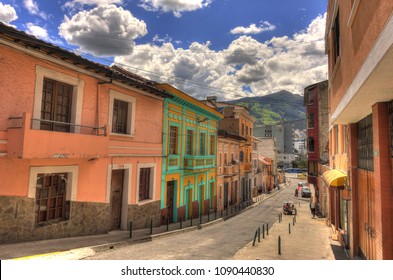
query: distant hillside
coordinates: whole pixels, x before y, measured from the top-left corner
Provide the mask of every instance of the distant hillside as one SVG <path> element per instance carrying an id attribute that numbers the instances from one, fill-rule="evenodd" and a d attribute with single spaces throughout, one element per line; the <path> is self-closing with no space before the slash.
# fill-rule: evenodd
<path id="1" fill-rule="evenodd" d="M 297 95 L 287 91 L 281 91 L 279 92 L 259 97 L 248 97 L 228 102 L 247 107 L 252 115 L 257 119 L 256 124 L 273 124 L 293 122 L 295 128 L 300 129 L 305 129 L 305 107 L 303 103 L 303 96 Z"/>

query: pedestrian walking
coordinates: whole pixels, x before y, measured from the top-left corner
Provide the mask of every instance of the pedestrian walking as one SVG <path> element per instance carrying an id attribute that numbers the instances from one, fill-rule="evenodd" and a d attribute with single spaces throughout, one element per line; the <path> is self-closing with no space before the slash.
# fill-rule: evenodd
<path id="1" fill-rule="evenodd" d="M 316 210 L 315 206 L 316 207 L 315 203 L 313 199 L 313 197 L 311 197 L 310 200 L 310 208 L 312 216 L 312 218 L 315 218 Z"/>

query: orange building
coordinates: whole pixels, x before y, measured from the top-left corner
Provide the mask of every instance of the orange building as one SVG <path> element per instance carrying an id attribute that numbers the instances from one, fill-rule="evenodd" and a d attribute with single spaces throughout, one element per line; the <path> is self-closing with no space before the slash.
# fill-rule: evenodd
<path id="1" fill-rule="evenodd" d="M 0 242 L 16 242 L 103 233 L 117 229 L 127 229 L 131 220 L 136 228 L 150 224 L 151 218 L 156 225 L 160 220 L 160 200 L 163 99 L 169 95 L 154 87 L 153 83 L 117 67 L 109 67 L 95 63 L 0 23 L 0 218 Z"/>
<path id="2" fill-rule="evenodd" d="M 241 202 L 240 198 L 240 166 L 239 162 L 240 148 L 239 150 L 240 145 L 246 141 L 246 138 L 240 136 L 223 130 L 218 130 L 218 137 L 217 160 L 217 184 L 218 188 L 217 195 L 217 199 L 218 211 L 225 210 L 229 207 L 237 205 Z"/>
<path id="3" fill-rule="evenodd" d="M 358 256 L 368 259 L 393 259 L 393 167 L 393 85 L 392 81 L 393 63 L 393 1 L 329 0 L 326 27 L 326 50 L 328 54 L 329 70 L 329 84 L 328 95 L 329 99 L 330 147 L 330 169 L 323 172 L 322 177 L 328 192 L 328 217 L 343 245 L 348 249 L 352 257 Z"/>

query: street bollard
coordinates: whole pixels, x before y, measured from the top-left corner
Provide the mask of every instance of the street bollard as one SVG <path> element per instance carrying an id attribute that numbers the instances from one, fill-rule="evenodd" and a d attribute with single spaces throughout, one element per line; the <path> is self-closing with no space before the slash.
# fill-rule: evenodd
<path id="1" fill-rule="evenodd" d="M 253 246 L 255 246 L 255 244 L 258 232 L 256 231 L 258 230 L 256 230 L 253 241 Z"/>
<path id="2" fill-rule="evenodd" d="M 278 236 L 278 254 L 281 255 L 281 238 L 282 237 Z"/>
<path id="3" fill-rule="evenodd" d="M 289 234 L 291 234 L 291 223 L 287 224 L 289 225 Z"/>
<path id="4" fill-rule="evenodd" d="M 132 227 L 133 223 L 134 222 L 130 221 L 130 238 L 132 238 Z"/>
<path id="5" fill-rule="evenodd" d="M 215 209 L 215 221 L 217 218 L 217 209 Z"/>
<path id="6" fill-rule="evenodd" d="M 258 242 L 260 242 L 260 227 L 258 227 Z"/>
<path id="7" fill-rule="evenodd" d="M 182 229 L 182 218 L 180 218 L 180 229 Z"/>
<path id="8" fill-rule="evenodd" d="M 267 235 L 269 235 L 269 231 L 268 222 L 266 227 L 267 233 Z"/>
<path id="9" fill-rule="evenodd" d="M 295 226 L 295 215 L 293 218 L 293 226 Z"/>
<path id="10" fill-rule="evenodd" d="M 153 219 L 151 219 L 150 228 L 150 235 L 152 235 L 153 231 Z"/>
<path id="11" fill-rule="evenodd" d="M 226 209 L 226 214 L 228 217 L 228 206 Z"/>
<path id="12" fill-rule="evenodd" d="M 167 231 L 169 231 L 169 217 L 167 217 L 166 226 L 167 227 Z"/>
<path id="13" fill-rule="evenodd" d="M 193 226 L 193 215 L 191 215 L 191 218 L 190 225 Z"/>
<path id="14" fill-rule="evenodd" d="M 223 210 L 221 210 L 221 219 L 223 216 Z"/>
<path id="15" fill-rule="evenodd" d="M 263 223 L 262 230 L 262 234 L 264 240 L 265 238 L 265 226 Z"/>

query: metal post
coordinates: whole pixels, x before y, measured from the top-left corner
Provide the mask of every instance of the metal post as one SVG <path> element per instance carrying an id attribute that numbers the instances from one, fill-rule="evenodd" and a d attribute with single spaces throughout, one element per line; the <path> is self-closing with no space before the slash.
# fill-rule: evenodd
<path id="1" fill-rule="evenodd" d="M 267 233 L 267 235 L 269 235 L 269 231 L 268 222 L 266 227 Z"/>
<path id="2" fill-rule="evenodd" d="M 200 224 L 202 224 L 202 214 L 199 215 L 200 220 Z"/>
<path id="3" fill-rule="evenodd" d="M 151 219 L 150 228 L 150 235 L 152 235 L 153 231 L 153 219 Z"/>
<path id="4" fill-rule="evenodd" d="M 282 237 L 278 236 L 278 254 L 281 255 L 281 238 Z"/>
<path id="5" fill-rule="evenodd" d="M 167 217 L 167 224 L 166 222 L 167 227 L 167 231 L 169 231 L 169 217 Z"/>
<path id="6" fill-rule="evenodd" d="M 215 221 L 217 218 L 217 209 L 215 209 Z"/>
<path id="7" fill-rule="evenodd" d="M 132 229 L 133 221 L 130 221 L 130 238 L 132 238 Z"/>
<path id="8" fill-rule="evenodd" d="M 260 227 L 258 227 L 258 242 L 260 242 Z"/>
<path id="9" fill-rule="evenodd" d="M 221 219 L 223 216 L 223 210 L 221 210 Z"/>
<path id="10" fill-rule="evenodd" d="M 265 226 L 263 223 L 262 229 L 263 239 L 265 239 Z"/>
<path id="11" fill-rule="evenodd" d="M 190 220 L 191 223 L 191 227 L 193 224 L 193 215 L 191 215 L 191 222 Z"/>
<path id="12" fill-rule="evenodd" d="M 253 246 L 255 246 L 255 244 L 258 232 L 256 231 L 258 230 L 256 230 L 253 241 Z"/>
<path id="13" fill-rule="evenodd" d="M 295 215 L 293 218 L 293 226 L 295 226 Z"/>
<path id="14" fill-rule="evenodd" d="M 291 234 L 291 223 L 287 224 L 289 225 L 289 234 Z"/>
<path id="15" fill-rule="evenodd" d="M 182 229 L 182 218 L 180 218 L 180 229 Z"/>

